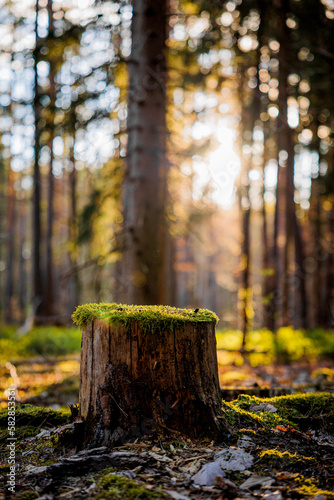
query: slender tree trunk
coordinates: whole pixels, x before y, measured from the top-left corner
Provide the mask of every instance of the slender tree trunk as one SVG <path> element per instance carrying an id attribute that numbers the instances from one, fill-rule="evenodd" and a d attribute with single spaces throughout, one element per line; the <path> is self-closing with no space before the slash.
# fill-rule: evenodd
<path id="1" fill-rule="evenodd" d="M 146 304 L 163 303 L 165 299 L 165 288 L 164 284 L 166 244 L 164 235 L 167 226 L 164 211 L 165 206 L 166 158 L 166 66 L 165 55 L 167 0 L 137 0 L 133 5 L 132 38 L 132 52 L 129 64 L 128 144 L 127 157 L 127 166 L 124 183 L 124 243 L 122 267 L 123 279 L 127 284 L 123 294 L 123 300 L 131 304 L 139 303 Z"/>
<path id="2" fill-rule="evenodd" d="M 14 188 L 14 173 L 11 167 L 9 159 L 8 164 L 7 184 L 6 195 L 7 202 L 6 219 L 6 232 L 7 236 L 6 253 L 6 273 L 5 296 L 5 313 L 4 317 L 6 323 L 12 323 L 14 319 L 13 300 L 14 302 L 14 265 L 15 243 L 16 204 L 16 198 Z"/>
<path id="3" fill-rule="evenodd" d="M 71 242 L 71 249 L 69 253 L 69 256 L 71 267 L 75 269 L 77 268 L 77 246 L 78 230 L 77 207 L 77 172 L 75 166 L 74 148 L 75 142 L 75 132 L 73 127 L 71 133 L 72 142 L 70 150 L 70 161 L 72 165 L 72 169 L 69 174 L 70 202 L 69 232 L 69 238 Z M 78 271 L 75 271 L 71 279 L 73 287 L 73 307 L 77 306 L 80 302 L 80 280 Z"/>
<path id="4" fill-rule="evenodd" d="M 273 245 L 272 248 L 272 258 L 274 273 L 271 280 L 271 292 L 273 296 L 272 303 L 272 324 L 271 328 L 274 333 L 276 333 L 279 325 L 279 318 L 281 303 L 280 288 L 281 254 L 278 242 L 279 228 L 280 230 L 281 211 L 282 199 L 284 195 L 283 188 L 283 180 L 282 178 L 283 174 L 282 169 L 279 163 L 279 158 L 277 158 L 277 181 L 275 197 L 276 197 L 274 221 Z"/>
<path id="5" fill-rule="evenodd" d="M 332 201 L 332 208 L 328 215 L 329 220 L 328 221 L 329 245 L 328 253 L 326 261 L 326 277 L 325 284 L 323 292 L 324 312 L 323 325 L 329 328 L 333 328 L 334 322 L 334 303 L 333 305 L 334 297 L 334 204 Z"/>
<path id="6" fill-rule="evenodd" d="M 50 156 L 48 182 L 48 205 L 47 222 L 46 245 L 46 285 L 45 296 L 44 313 L 46 317 L 51 317 L 55 315 L 54 306 L 54 282 L 53 243 L 54 221 L 54 185 L 53 164 L 54 156 L 53 151 L 54 129 L 55 99 L 55 85 L 54 62 L 51 58 L 50 63 L 50 71 L 49 73 L 50 89 L 49 95 L 51 99 L 49 113 L 50 113 L 49 126 L 49 142 Z M 53 35 L 53 23 L 52 0 L 48 0 L 47 6 L 49 27 L 49 37 Z"/>
<path id="7" fill-rule="evenodd" d="M 299 292 L 301 309 L 300 307 L 301 325 L 304 329 L 308 328 L 307 296 L 306 289 L 306 275 L 303 264 L 305 261 L 305 255 L 304 251 L 303 242 L 300 225 L 299 225 L 295 210 L 293 212 L 294 231 L 295 241 L 295 255 L 297 267 L 298 274 L 297 283 Z"/>
<path id="8" fill-rule="evenodd" d="M 19 301 L 20 321 L 23 325 L 25 318 L 26 311 L 27 291 L 27 281 L 25 261 L 24 254 L 24 248 L 26 232 L 26 225 L 27 221 L 26 212 L 26 197 L 21 197 L 19 205 L 19 256 Z"/>
<path id="9" fill-rule="evenodd" d="M 3 264 L 5 257 L 6 225 L 6 198 L 5 194 L 6 184 L 5 163 L 2 154 L 2 148 L 0 145 L 0 261 L 1 265 Z M 4 304 L 4 282 L 3 277 L 4 273 L 0 271 L 0 324 L 3 320 Z"/>
<path id="10" fill-rule="evenodd" d="M 39 126 L 40 112 L 39 91 L 37 67 L 39 60 L 40 40 L 38 34 L 38 13 L 39 11 L 38 0 L 36 0 L 36 14 L 35 35 L 36 39 L 34 53 L 34 99 L 33 104 L 35 123 L 35 130 L 34 137 L 35 141 L 34 148 L 35 157 L 34 158 L 33 181 L 33 214 L 32 218 L 33 226 L 33 309 L 33 315 L 37 316 L 41 308 L 43 300 L 43 283 L 41 269 L 41 254 L 40 250 L 41 242 L 41 213 L 40 209 L 41 195 L 41 180 L 39 163 L 40 147 L 40 131 Z"/>
<path id="11" fill-rule="evenodd" d="M 264 134 L 264 146 L 262 164 L 263 177 L 262 194 L 262 243 L 263 247 L 262 262 L 262 266 L 264 271 L 262 287 L 262 295 L 264 304 L 263 308 L 264 312 L 263 326 L 264 326 L 270 329 L 272 325 L 271 313 L 270 285 L 270 276 L 267 274 L 270 266 L 270 260 L 269 243 L 267 223 L 267 213 L 265 196 L 266 192 L 265 187 L 265 169 L 268 158 L 268 147 L 267 143 L 268 137 L 268 126 L 264 124 L 263 132 Z"/>
<path id="12" fill-rule="evenodd" d="M 288 4 L 286 0 L 275 0 L 275 5 L 278 9 L 277 24 L 278 37 L 280 45 L 279 59 L 280 63 L 279 78 L 279 108 L 280 112 L 279 119 L 279 151 L 285 151 L 287 154 L 286 164 L 284 170 L 284 189 L 285 193 L 284 214 L 284 231 L 278 233 L 278 237 L 282 246 L 282 260 L 281 271 L 282 281 L 280 289 L 282 293 L 282 325 L 295 324 L 297 320 L 294 309 L 291 305 L 293 301 L 292 284 L 290 277 L 296 264 L 299 268 L 300 284 L 298 288 L 301 302 L 301 324 L 307 324 L 307 317 L 305 275 L 303 268 L 302 253 L 303 246 L 301 233 L 296 215 L 294 197 L 294 145 L 292 131 L 288 124 L 287 113 L 288 83 L 289 67 L 288 69 L 289 53 L 290 49 L 289 44 L 289 32 L 286 22 L 288 11 Z"/>
<path id="13" fill-rule="evenodd" d="M 246 190 L 249 202 L 249 208 L 243 208 L 243 237 L 242 250 L 243 282 L 243 330 L 242 347 L 242 351 L 246 350 L 245 349 L 246 342 L 249 329 L 249 310 L 251 306 L 251 299 L 250 276 L 250 210 L 249 188 L 248 185 Z"/>

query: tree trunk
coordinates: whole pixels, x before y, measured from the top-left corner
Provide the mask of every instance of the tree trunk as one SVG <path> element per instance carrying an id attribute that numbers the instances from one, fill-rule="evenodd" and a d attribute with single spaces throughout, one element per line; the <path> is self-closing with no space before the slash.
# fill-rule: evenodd
<path id="1" fill-rule="evenodd" d="M 263 312 L 263 326 L 269 329 L 272 327 L 272 316 L 271 305 L 272 299 L 270 296 L 270 280 L 271 276 L 267 275 L 270 267 L 269 237 L 268 236 L 267 209 L 265 196 L 266 192 L 265 185 L 265 169 L 268 159 L 268 147 L 267 143 L 269 136 L 269 126 L 265 124 L 263 125 L 264 141 L 264 148 L 262 162 L 263 181 L 262 188 L 262 242 L 263 246 L 262 261 L 262 267 L 264 271 L 262 286 Z"/>
<path id="2" fill-rule="evenodd" d="M 14 318 L 14 310 L 13 306 L 14 298 L 14 264 L 15 242 L 16 211 L 16 199 L 14 187 L 14 173 L 8 160 L 8 171 L 6 195 L 7 202 L 6 219 L 6 231 L 7 235 L 6 248 L 6 274 L 4 318 L 6 323 L 12 323 Z"/>
<path id="3" fill-rule="evenodd" d="M 71 267 L 75 269 L 72 278 L 70 278 L 72 294 L 72 300 L 75 308 L 80 302 L 80 281 L 79 272 L 76 268 L 78 263 L 78 245 L 77 241 L 78 237 L 78 227 L 77 204 L 77 172 L 75 166 L 74 148 L 75 142 L 75 132 L 74 128 L 71 128 L 71 132 L 72 142 L 70 152 L 70 161 L 72 165 L 72 169 L 69 174 L 70 205 L 69 230 L 69 237 L 72 249 L 69 253 L 69 256 Z"/>
<path id="4" fill-rule="evenodd" d="M 50 63 L 50 74 L 49 72 L 50 88 L 49 95 L 51 100 L 49 114 L 50 112 L 49 125 L 49 142 L 50 156 L 49 169 L 48 202 L 47 222 L 46 243 L 46 280 L 45 301 L 43 310 L 46 317 L 52 317 L 55 315 L 54 306 L 54 292 L 53 247 L 54 217 L 54 186 L 53 163 L 54 158 L 53 151 L 54 129 L 55 101 L 55 79 L 54 70 L 55 62 L 51 58 Z M 49 37 L 53 36 L 53 23 L 52 0 L 48 0 L 47 8 L 49 27 Z"/>
<path id="5" fill-rule="evenodd" d="M 165 254 L 168 247 L 165 243 L 167 222 L 165 221 L 166 169 L 166 71 L 165 50 L 167 15 L 167 0 L 137 0 L 133 5 L 132 40 L 132 51 L 129 63 L 129 86 L 127 168 L 124 181 L 124 243 L 122 265 L 123 282 L 127 283 L 121 296 L 123 301 L 132 304 L 140 303 L 147 304 L 163 303 L 165 294 L 164 277 L 166 266 Z"/>
<path id="6" fill-rule="evenodd" d="M 289 127 L 287 114 L 288 84 L 289 69 L 288 65 L 290 48 L 289 37 L 289 32 L 286 21 L 289 10 L 287 0 L 275 0 L 274 4 L 278 11 L 277 26 L 278 40 L 280 44 L 279 59 L 279 120 L 278 139 L 279 151 L 287 152 L 286 166 L 280 175 L 284 174 L 284 199 L 280 200 L 284 214 L 284 220 L 278 230 L 278 239 L 281 256 L 281 263 L 278 276 L 280 281 L 279 291 L 282 299 L 282 320 L 281 325 L 285 326 L 297 323 L 299 319 L 293 301 L 295 297 L 300 296 L 300 321 L 303 325 L 307 325 L 307 303 L 305 281 L 305 274 L 303 268 L 303 245 L 301 232 L 295 210 L 294 193 L 294 142 L 291 128 Z M 300 280 L 300 286 L 297 288 L 297 278 L 294 274 L 294 288 L 290 278 L 295 271 L 296 265 L 299 266 Z"/>
<path id="7" fill-rule="evenodd" d="M 2 152 L 0 148 L 0 263 L 2 263 L 5 257 L 6 235 L 6 196 L 5 192 L 6 188 L 6 181 L 5 162 L 2 156 Z M 5 296 L 5 292 L 4 285 L 3 272 L 0 272 L 0 323 L 2 323 L 3 319 Z"/>
<path id="8" fill-rule="evenodd" d="M 179 326 L 160 328 L 154 333 L 143 329 L 139 320 L 126 325 L 94 319 L 89 321 L 83 332 L 81 354 L 80 393 L 80 415 L 84 422 L 85 435 L 84 439 L 86 444 L 109 445 L 117 444 L 152 433 L 156 430 L 178 431 L 183 435 L 193 437 L 205 436 L 216 439 L 222 439 L 226 430 L 222 415 L 216 350 L 215 323 L 211 321 L 186 322 Z"/>
<path id="9" fill-rule="evenodd" d="M 26 236 L 26 230 L 27 222 L 26 209 L 27 201 L 25 196 L 23 195 L 20 200 L 19 207 L 19 301 L 20 321 L 22 325 L 25 319 L 26 313 L 27 292 L 28 282 L 27 284 L 26 266 L 24 254 L 24 248 Z"/>
<path id="10" fill-rule="evenodd" d="M 40 250 L 41 242 L 41 212 L 40 208 L 41 198 L 41 179 L 39 163 L 40 145 L 40 131 L 39 127 L 40 113 L 39 91 L 38 80 L 37 65 L 39 61 L 40 40 L 38 36 L 38 18 L 39 6 L 37 0 L 36 5 L 35 35 L 36 39 L 34 53 L 34 99 L 33 104 L 35 125 L 34 142 L 34 157 L 33 180 L 33 201 L 32 199 L 33 209 L 32 219 L 33 227 L 33 291 L 32 295 L 33 301 L 33 317 L 37 316 L 43 300 L 43 283 L 41 269 L 41 254 Z"/>

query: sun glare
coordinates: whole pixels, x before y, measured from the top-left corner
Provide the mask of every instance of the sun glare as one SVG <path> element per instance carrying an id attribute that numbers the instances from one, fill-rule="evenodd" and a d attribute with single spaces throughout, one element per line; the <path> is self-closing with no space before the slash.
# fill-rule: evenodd
<path id="1" fill-rule="evenodd" d="M 217 149 L 208 154 L 207 161 L 199 161 L 196 157 L 193 162 L 193 167 L 195 174 L 195 181 L 194 188 L 198 198 L 205 187 L 210 184 L 212 189 L 211 194 L 212 201 L 224 209 L 229 209 L 233 204 L 235 200 L 236 188 L 235 183 L 240 171 L 240 159 L 236 151 L 235 145 L 236 139 L 236 133 L 229 124 L 227 119 L 223 119 L 218 122 L 215 133 L 216 138 L 220 144 Z"/>

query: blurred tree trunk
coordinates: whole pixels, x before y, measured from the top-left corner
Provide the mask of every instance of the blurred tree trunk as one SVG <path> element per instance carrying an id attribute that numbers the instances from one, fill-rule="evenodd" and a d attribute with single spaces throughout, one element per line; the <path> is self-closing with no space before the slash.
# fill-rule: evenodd
<path id="1" fill-rule="evenodd" d="M 294 144 L 292 131 L 288 123 L 287 109 L 289 64 L 290 57 L 289 32 L 286 22 L 288 13 L 288 4 L 286 0 L 275 0 L 275 5 L 278 10 L 277 23 L 278 40 L 280 44 L 279 59 L 279 119 L 278 142 L 281 155 L 284 150 L 287 155 L 286 161 L 281 157 L 280 161 L 286 163 L 281 173 L 285 176 L 283 181 L 284 191 L 284 200 L 282 204 L 284 208 L 284 221 L 281 221 L 281 232 L 278 227 L 279 247 L 282 261 L 278 275 L 282 277 L 279 289 L 282 297 L 282 304 L 281 311 L 282 325 L 296 324 L 298 322 L 293 305 L 293 298 L 292 273 L 295 273 L 295 263 L 299 274 L 299 283 L 296 282 L 296 275 L 293 281 L 297 285 L 296 296 L 300 295 L 301 313 L 300 321 L 304 328 L 307 323 L 307 312 L 305 278 L 303 263 L 304 259 L 302 237 L 295 209 L 294 194 Z"/>
<path id="2" fill-rule="evenodd" d="M 122 300 L 130 304 L 145 304 L 164 303 L 166 291 L 165 281 L 167 244 L 166 239 L 168 231 L 165 215 L 167 170 L 166 155 L 166 69 L 165 50 L 167 15 L 167 0 L 137 0 L 133 5 L 132 40 L 132 51 L 129 63 L 128 132 L 127 162 L 124 183 L 123 207 L 124 211 L 124 244 L 122 262 L 122 282 L 126 282 Z"/>
<path id="3" fill-rule="evenodd" d="M 331 201 L 331 209 L 328 213 L 328 235 L 329 245 L 326 262 L 326 278 L 325 283 L 323 288 L 323 292 L 322 296 L 324 305 L 323 314 L 323 325 L 327 328 L 333 328 L 334 324 L 334 311 L 333 307 L 334 291 L 334 197 L 332 194 Z"/>
<path id="4" fill-rule="evenodd" d="M 55 315 L 54 304 L 54 282 L 53 243 L 54 221 L 54 183 L 53 164 L 54 156 L 53 151 L 54 129 L 55 101 L 55 80 L 54 69 L 55 63 L 51 58 L 49 76 L 50 86 L 49 95 L 50 99 L 49 114 L 49 144 L 50 156 L 48 180 L 48 204 L 47 221 L 46 244 L 46 280 L 45 301 L 43 309 L 43 312 L 46 317 L 52 317 Z M 54 29 L 53 23 L 52 0 L 48 0 L 47 7 L 49 28 L 49 38 L 52 38 Z"/>
<path id="5" fill-rule="evenodd" d="M 32 201 L 33 207 L 32 221 L 33 225 L 33 290 L 32 294 L 33 304 L 33 316 L 36 317 L 40 314 L 44 291 L 41 267 L 41 211 L 40 207 L 41 199 L 41 179 L 39 163 L 40 149 L 40 127 L 39 123 L 40 117 L 40 109 L 37 65 L 39 61 L 40 49 L 40 39 L 38 35 L 38 16 L 39 8 L 38 1 L 36 1 L 35 42 L 35 48 L 33 53 L 34 63 L 34 95 L 33 106 L 35 123 L 34 144 L 34 156 L 33 179 L 33 197 Z"/>
<path id="6" fill-rule="evenodd" d="M 272 257 L 274 273 L 271 280 L 271 293 L 273 294 L 272 305 L 272 331 L 277 332 L 279 325 L 279 320 L 281 304 L 282 300 L 281 295 L 281 276 L 280 276 L 282 261 L 281 257 L 282 255 L 278 240 L 279 232 L 281 228 L 282 212 L 282 207 L 284 199 L 283 173 L 280 164 L 278 154 L 277 157 L 277 176 L 275 212 L 274 221 L 273 248 L 272 246 Z"/>
<path id="7" fill-rule="evenodd" d="M 6 189 L 6 182 L 5 163 L 2 154 L 3 147 L 1 144 L 0 149 L 0 264 L 2 269 L 4 264 L 5 258 L 5 252 L 6 230 L 6 197 L 5 193 Z M 4 273 L 0 271 L 0 323 L 3 319 L 4 305 L 4 282 L 3 277 Z"/>
<path id="8" fill-rule="evenodd" d="M 24 248 L 26 236 L 27 219 L 26 212 L 27 198 L 22 194 L 19 203 L 19 300 L 20 322 L 23 323 L 25 318 L 26 309 L 27 293 L 27 279 L 25 261 Z"/>
<path id="9" fill-rule="evenodd" d="M 78 264 L 77 259 L 77 250 L 78 228 L 77 205 L 77 172 L 75 166 L 74 148 L 75 144 L 75 138 L 74 121 L 71 125 L 71 134 L 72 142 L 70 150 L 70 161 L 72 165 L 72 169 L 69 174 L 70 200 L 69 234 L 71 244 L 71 248 L 69 255 L 71 266 L 74 270 L 73 276 L 71 279 L 73 283 L 73 307 L 77 306 L 80 302 L 80 280 L 78 272 L 76 269 Z"/>
<path id="10" fill-rule="evenodd" d="M 6 210 L 6 233 L 7 237 L 6 250 L 6 271 L 4 319 L 6 323 L 12 323 L 14 319 L 13 300 L 14 302 L 14 272 L 15 250 L 15 237 L 16 215 L 16 199 L 14 187 L 14 173 L 11 167 L 10 157 L 7 161 L 7 176 L 6 199 L 7 203 Z"/>
<path id="11" fill-rule="evenodd" d="M 241 167 L 240 183 L 238 187 L 238 200 L 241 219 L 241 244 L 240 267 L 240 282 L 239 295 L 240 299 L 239 306 L 241 314 L 242 343 L 241 350 L 243 352 L 245 348 L 249 326 L 249 319 L 250 281 L 250 222 L 251 216 L 250 211 L 249 182 L 249 178 L 248 174 L 250 169 L 251 157 L 246 163 L 242 162 Z M 246 68 L 242 66 L 240 70 L 239 92 L 242 108 L 241 112 L 240 133 L 240 139 L 244 136 L 245 131 L 253 131 L 253 119 L 254 115 L 251 109 L 247 108 L 244 102 L 244 96 L 245 74 Z M 243 158 L 242 153 L 242 140 L 240 146 L 240 157 Z"/>
<path id="12" fill-rule="evenodd" d="M 263 253 L 262 257 L 263 279 L 262 286 L 263 308 L 264 313 L 263 326 L 269 329 L 272 327 L 271 313 L 270 280 L 269 270 L 270 268 L 270 259 L 269 244 L 267 220 L 267 214 L 265 194 L 266 194 L 265 183 L 265 169 L 268 159 L 268 146 L 267 142 L 269 138 L 268 124 L 264 123 L 263 128 L 264 139 L 263 137 L 264 146 L 262 162 L 263 181 L 262 188 L 262 237 Z"/>

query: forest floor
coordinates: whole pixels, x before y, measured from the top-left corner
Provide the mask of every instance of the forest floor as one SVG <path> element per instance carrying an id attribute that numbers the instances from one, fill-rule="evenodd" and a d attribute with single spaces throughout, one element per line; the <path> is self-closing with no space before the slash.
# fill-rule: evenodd
<path id="1" fill-rule="evenodd" d="M 144 440 L 110 450 L 103 448 L 79 451 L 75 425 L 71 421 L 70 405 L 78 403 L 79 371 L 79 356 L 77 352 L 52 358 L 45 356 L 24 357 L 0 364 L 0 456 L 0 498 L 39 499 L 70 498 L 130 499 L 171 498 L 176 500 L 209 498 L 220 499 L 260 499 L 271 500 L 312 498 L 317 500 L 334 499 L 334 361 L 305 356 L 294 361 L 252 365 L 252 361 L 243 364 L 222 351 L 218 351 L 220 381 L 224 400 L 223 407 L 231 432 L 225 442 L 216 444 L 203 439 L 192 440 L 183 438 L 176 433 L 168 436 L 157 433 Z M 9 471 L 6 392 L 9 382 L 14 382 L 18 389 L 15 456 L 17 468 L 15 494 L 11 496 L 6 484 Z"/>

